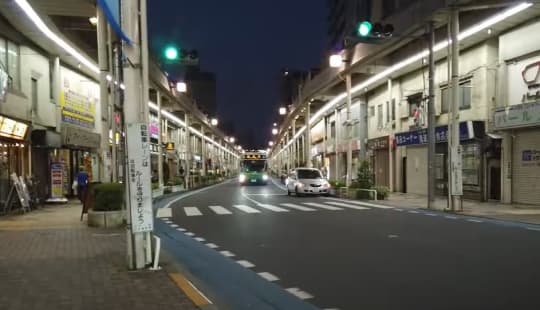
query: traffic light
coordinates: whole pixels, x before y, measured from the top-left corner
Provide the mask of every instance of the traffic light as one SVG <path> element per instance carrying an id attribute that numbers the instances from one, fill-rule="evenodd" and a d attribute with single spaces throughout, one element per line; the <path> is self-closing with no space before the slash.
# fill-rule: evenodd
<path id="1" fill-rule="evenodd" d="M 394 28 L 392 24 L 388 24 L 376 23 L 373 24 L 369 21 L 362 21 L 357 24 L 352 34 L 344 39 L 344 44 L 345 48 L 352 47 L 358 43 L 375 44 L 380 43 L 385 40 L 393 36 Z"/>
<path id="2" fill-rule="evenodd" d="M 179 55 L 179 51 L 177 47 L 170 45 L 172 46 L 167 46 L 164 51 L 164 55 L 166 59 L 170 61 L 174 61 L 178 60 Z"/>

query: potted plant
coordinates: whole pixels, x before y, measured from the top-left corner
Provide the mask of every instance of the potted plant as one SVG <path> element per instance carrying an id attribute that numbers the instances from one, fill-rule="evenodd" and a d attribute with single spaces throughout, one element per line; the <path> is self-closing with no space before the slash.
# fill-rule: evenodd
<path id="1" fill-rule="evenodd" d="M 114 228 L 123 226 L 124 222 L 124 212 L 122 209 L 124 198 L 124 185 L 120 183 L 102 183 L 94 186 L 91 194 L 94 195 L 94 205 L 92 209 L 88 211 L 88 226 L 95 227 Z"/>

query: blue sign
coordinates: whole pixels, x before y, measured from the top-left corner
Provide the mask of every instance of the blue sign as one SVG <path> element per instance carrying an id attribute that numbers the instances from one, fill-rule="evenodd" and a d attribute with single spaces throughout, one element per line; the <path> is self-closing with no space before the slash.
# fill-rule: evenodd
<path id="1" fill-rule="evenodd" d="M 395 135 L 396 145 L 400 146 L 419 145 L 428 143 L 428 136 L 427 129 L 420 129 L 418 130 L 410 131 L 408 132 L 398 133 Z M 474 137 L 472 122 L 461 122 L 459 125 L 460 136 L 460 140 L 466 140 L 470 139 Z M 435 127 L 435 139 L 436 143 L 448 142 L 448 126 L 446 125 Z"/>
<path id="2" fill-rule="evenodd" d="M 102 9 L 105 16 L 111 27 L 117 34 L 122 40 L 131 45 L 132 43 L 131 39 L 124 33 L 121 26 L 120 13 L 120 0 L 98 0 L 98 6 Z"/>

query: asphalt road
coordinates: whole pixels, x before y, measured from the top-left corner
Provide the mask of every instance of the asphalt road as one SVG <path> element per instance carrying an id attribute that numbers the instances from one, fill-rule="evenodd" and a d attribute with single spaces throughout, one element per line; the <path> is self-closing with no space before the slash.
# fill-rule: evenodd
<path id="1" fill-rule="evenodd" d="M 235 261 L 251 273 L 259 273 L 258 281 L 270 281 L 301 299 L 321 309 L 431 309 L 540 309 L 540 227 L 402 208 L 383 208 L 321 197 L 288 197 L 282 189 L 272 184 L 266 186 L 240 187 L 233 181 L 186 197 L 172 204 L 170 210 L 161 214 L 162 221 L 187 237 L 206 245 L 208 250 L 219 254 L 220 260 Z M 229 297 L 230 309 L 240 309 L 244 306 L 231 300 L 239 298 Z M 210 288 L 218 292 L 223 288 L 215 286 L 227 285 L 225 281 Z M 196 274 L 206 267 L 199 266 L 190 271 Z M 258 309 L 246 304 L 244 309 Z M 283 309 L 276 305 L 270 308 Z M 220 296 L 227 302 L 227 296 Z"/>

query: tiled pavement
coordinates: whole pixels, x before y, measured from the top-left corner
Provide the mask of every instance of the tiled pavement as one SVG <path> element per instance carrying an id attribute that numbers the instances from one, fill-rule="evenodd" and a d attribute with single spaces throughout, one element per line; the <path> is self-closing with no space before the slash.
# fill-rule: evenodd
<path id="1" fill-rule="evenodd" d="M 125 230 L 105 230 L 88 228 L 84 225 L 73 224 L 68 228 L 58 228 L 58 224 L 48 228 L 42 228 L 45 224 L 41 223 L 40 228 L 34 229 L 24 221 L 24 215 L 17 219 L 9 218 L 10 225 L 1 225 L 7 220 L 0 217 L 0 310 L 34 310 L 51 309 L 60 310 L 139 309 L 143 310 L 162 309 L 189 310 L 197 308 L 171 280 L 165 271 L 154 272 L 150 271 L 132 272 L 126 270 L 125 255 Z M 39 210 L 31 216 L 37 217 Z M 18 220 L 22 225 L 14 225 Z"/>

